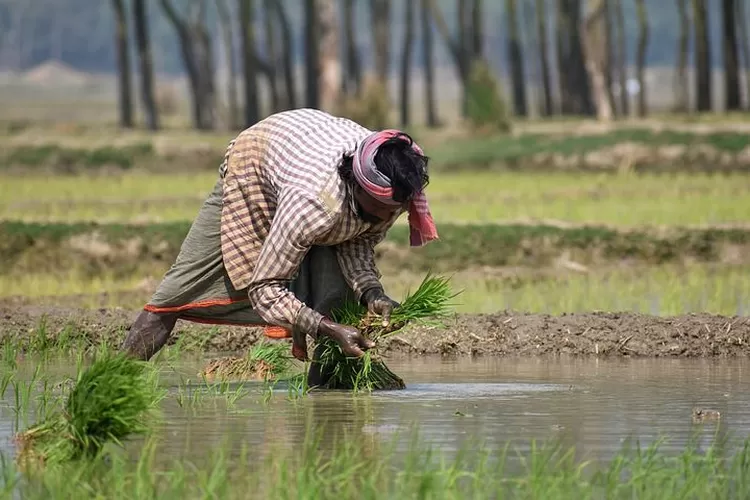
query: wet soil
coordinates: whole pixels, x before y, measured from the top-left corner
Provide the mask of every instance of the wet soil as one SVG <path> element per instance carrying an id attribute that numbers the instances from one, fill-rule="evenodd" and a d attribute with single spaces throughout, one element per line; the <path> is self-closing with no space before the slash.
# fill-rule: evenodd
<path id="1" fill-rule="evenodd" d="M 574 355 L 652 357 L 729 357 L 750 355 L 750 317 L 734 317 L 714 315 L 706 313 L 664 317 L 633 313 L 603 312 L 556 315 L 502 312 L 494 314 L 470 314 L 457 315 L 439 325 L 414 325 L 379 343 L 380 352 L 385 355 L 502 355 L 507 356 Z M 106 341 L 119 345 L 137 311 L 122 309 L 100 309 L 90 310 L 59 307 L 55 308 L 26 305 L 11 306 L 0 304 L 0 337 L 21 340 L 33 337 L 43 317 L 47 336 L 53 337 L 66 331 L 95 344 Z M 170 343 L 180 342 L 187 349 L 208 352 L 242 352 L 253 346 L 262 336 L 261 329 L 204 325 L 179 321 Z"/>

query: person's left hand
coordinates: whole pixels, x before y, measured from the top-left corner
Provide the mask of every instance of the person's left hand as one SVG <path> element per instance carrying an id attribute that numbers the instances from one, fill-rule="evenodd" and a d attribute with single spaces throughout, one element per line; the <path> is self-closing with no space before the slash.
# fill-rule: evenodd
<path id="1" fill-rule="evenodd" d="M 382 289 L 372 289 L 367 292 L 364 297 L 369 313 L 381 316 L 383 321 L 383 326 L 388 326 L 393 309 L 401 305 L 387 296 Z"/>

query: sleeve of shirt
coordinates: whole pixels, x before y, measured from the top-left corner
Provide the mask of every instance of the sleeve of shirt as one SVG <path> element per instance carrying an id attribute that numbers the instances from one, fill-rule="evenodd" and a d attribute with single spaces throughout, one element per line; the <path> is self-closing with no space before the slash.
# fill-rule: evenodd
<path id="1" fill-rule="evenodd" d="M 374 255 L 374 249 L 376 245 L 383 241 L 392 222 L 384 228 L 375 232 L 366 233 L 358 237 L 340 244 L 336 246 L 337 256 L 341 270 L 347 282 L 354 292 L 356 300 L 360 301 L 364 292 L 372 288 L 382 288 L 380 281 L 381 275 L 376 265 Z"/>
<path id="2" fill-rule="evenodd" d="M 287 285 L 295 276 L 306 254 L 316 238 L 330 230 L 332 220 L 326 207 L 321 201 L 312 196 L 296 190 L 290 190 L 282 193 L 267 237 L 264 243 L 248 289 L 248 294 L 251 305 L 263 320 L 270 324 L 291 329 L 295 326 L 300 332 L 315 338 L 319 324 L 323 316 L 307 306 L 290 291 Z"/>

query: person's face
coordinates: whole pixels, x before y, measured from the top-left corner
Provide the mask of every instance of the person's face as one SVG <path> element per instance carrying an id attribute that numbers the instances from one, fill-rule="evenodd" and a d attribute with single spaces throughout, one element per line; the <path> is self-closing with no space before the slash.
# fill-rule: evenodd
<path id="1" fill-rule="evenodd" d="M 406 209 L 406 204 L 398 205 L 389 205 L 383 203 L 369 195 L 362 187 L 356 186 L 354 193 L 354 197 L 359 216 L 365 221 L 372 224 L 377 224 L 389 220 L 399 212 Z"/>

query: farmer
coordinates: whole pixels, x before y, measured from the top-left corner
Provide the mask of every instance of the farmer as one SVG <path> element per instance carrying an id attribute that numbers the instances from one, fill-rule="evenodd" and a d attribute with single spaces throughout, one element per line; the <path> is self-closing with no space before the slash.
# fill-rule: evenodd
<path id="1" fill-rule="evenodd" d="M 399 305 L 385 294 L 374 260 L 374 248 L 401 214 L 408 210 L 412 246 L 419 246 L 438 237 L 423 191 L 428 183 L 427 158 L 407 134 L 395 130 L 371 131 L 352 121 L 312 109 L 298 109 L 274 114 L 240 133 L 228 146 L 214 189 L 203 204 L 183 243 L 179 254 L 149 302 L 134 321 L 121 349 L 139 359 L 148 360 L 165 345 L 178 319 L 213 324 L 263 326 L 269 338 L 292 338 L 292 353 L 298 359 L 307 360 L 307 337 L 328 336 L 337 342 L 348 356 L 358 357 L 375 345 L 355 328 L 332 322 L 327 316 L 351 297 L 388 322 L 393 307 Z"/>

